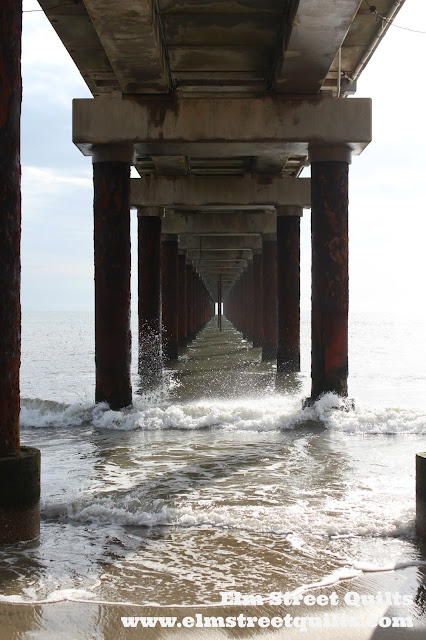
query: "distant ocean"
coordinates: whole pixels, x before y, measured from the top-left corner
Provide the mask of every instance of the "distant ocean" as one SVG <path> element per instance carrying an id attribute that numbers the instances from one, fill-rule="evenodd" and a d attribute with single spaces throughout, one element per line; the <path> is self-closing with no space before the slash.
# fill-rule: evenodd
<path id="1" fill-rule="evenodd" d="M 134 325 L 133 408 L 117 413 L 94 403 L 94 322 L 90 313 L 31 312 L 23 314 L 21 387 L 22 403 L 22 444 L 39 447 L 42 454 L 42 517 L 40 545 L 24 544 L 0 550 L 1 601 L 28 602 L 95 599 L 108 602 L 155 603 L 162 605 L 219 603 L 221 591 L 236 590 L 246 594 L 286 591 L 321 581 L 330 583 L 371 570 L 424 562 L 421 547 L 415 535 L 415 453 L 426 449 L 426 334 L 423 321 L 374 315 L 353 315 L 350 324 L 350 396 L 355 400 L 355 410 L 338 410 L 340 399 L 328 394 L 306 411 L 301 406 L 310 389 L 310 355 L 309 314 L 302 316 L 302 370 L 300 375 L 277 376 L 273 364 L 261 362 L 260 349 L 253 349 L 227 321 L 219 334 L 215 317 L 166 374 L 159 390 L 141 393 L 137 372 L 137 333 Z"/>

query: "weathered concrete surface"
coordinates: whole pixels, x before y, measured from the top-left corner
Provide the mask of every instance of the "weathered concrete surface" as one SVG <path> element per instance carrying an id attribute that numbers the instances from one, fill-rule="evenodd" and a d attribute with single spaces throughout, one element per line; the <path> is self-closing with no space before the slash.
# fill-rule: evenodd
<path id="1" fill-rule="evenodd" d="M 84 0 L 88 13 L 122 89 L 124 93 L 166 93 L 169 89 L 169 79 L 154 0 L 122 0 L 115 4 L 112 12 L 110 0 Z"/>
<path id="2" fill-rule="evenodd" d="M 339 0 L 330 11 L 330 0 L 300 0 L 297 4 L 297 11 L 292 21 L 292 27 L 288 26 L 289 36 L 283 39 L 283 49 L 280 61 L 276 68 L 274 88 L 277 92 L 292 93 L 306 93 L 313 94 L 318 92 L 322 86 L 331 66 L 357 12 L 360 4 L 359 0 Z"/>
<path id="3" fill-rule="evenodd" d="M 218 268 L 223 266 L 225 268 L 235 268 L 233 267 L 241 268 L 245 268 L 248 266 L 248 262 L 245 260 L 231 260 L 209 259 L 197 259 L 192 262 L 194 262 L 194 266 L 198 269 L 202 267 L 209 269 L 210 268 Z"/>
<path id="4" fill-rule="evenodd" d="M 331 391 L 343 396 L 347 396 L 348 358 L 348 304 L 349 300 L 348 281 L 348 162 L 312 162 L 311 170 L 312 182 L 312 364 L 312 389 L 311 398 L 316 399 L 323 393 Z"/>
<path id="5" fill-rule="evenodd" d="M 16 455 L 0 456 L 0 545 L 35 539 L 39 536 L 40 530 L 40 451 L 34 448 L 21 447 L 20 453 Z"/>
<path id="6" fill-rule="evenodd" d="M 101 101 L 86 99 L 73 99 L 73 141 L 85 155 L 90 155 L 93 144 L 133 142 L 138 155 L 184 155 L 197 157 L 258 155 L 274 152 L 285 155 L 307 155 L 309 144 L 347 144 L 355 154 L 361 153 L 371 140 L 371 100 L 367 98 L 346 100 L 334 99 L 291 100 L 273 96 L 247 99 L 236 98 L 190 98 L 141 101 L 106 99 Z"/>
<path id="7" fill-rule="evenodd" d="M 147 95 L 178 86 L 179 93 L 186 95 L 241 95 L 249 97 L 274 90 L 288 94 L 326 91 L 337 96 L 338 78 L 337 51 L 341 50 L 342 89 L 360 74 L 404 0 L 380 0 L 376 3 L 379 13 L 388 17 L 386 22 L 374 19 L 366 2 L 325 0 L 229 0 L 225 2 L 220 0 L 158 0 L 158 14 L 153 15 L 153 0 L 137 3 L 133 0 L 115 3 L 104 0 L 81 0 L 77 3 L 65 0 L 52 4 L 51 0 L 39 0 L 45 13 L 64 44 L 94 96 L 131 94 Z M 355 8 L 354 20 L 350 20 L 352 4 Z"/>
<path id="8" fill-rule="evenodd" d="M 22 3 L 14 0 L 6 0 L 0 4 L 0 456 L 15 454 L 19 453 L 19 419 L 20 409 L 19 376 L 21 345 L 20 270 L 21 206 L 20 167 L 20 125 L 22 85 L 21 80 L 21 53 Z"/>
<path id="9" fill-rule="evenodd" d="M 133 178 L 131 182 L 131 206 L 137 207 L 141 205 L 190 210 L 194 209 L 198 210 L 207 207 L 229 207 L 236 210 L 256 206 L 260 207 L 282 205 L 293 205 L 309 208 L 311 203 L 310 186 L 310 178 L 256 177 L 209 177 L 205 178 L 196 176 L 180 177 L 153 177 Z"/>
<path id="10" fill-rule="evenodd" d="M 276 218 L 275 213 L 265 213 L 253 214 L 238 212 L 230 214 L 217 212 L 213 213 L 199 214 L 189 212 L 185 214 L 180 214 L 176 213 L 167 215 L 163 222 L 163 233 L 168 234 L 225 235 L 241 235 L 266 233 L 271 234 L 276 232 Z"/>
<path id="11" fill-rule="evenodd" d="M 233 250 L 258 249 L 262 248 L 261 234 L 245 235 L 235 235 L 227 237 L 219 237 L 212 235 L 202 235 L 198 236 L 180 234 L 179 239 L 179 248 L 187 250 L 195 250 L 203 252 L 206 250 Z"/>
<path id="12" fill-rule="evenodd" d="M 185 252 L 187 261 L 202 261 L 204 262 L 214 260 L 214 261 L 219 260 L 223 262 L 242 260 L 246 262 L 252 259 L 253 253 L 251 249 L 247 249 L 235 250 L 223 248 L 217 249 L 190 249 Z M 181 248 L 181 243 L 178 244 Z"/>
<path id="13" fill-rule="evenodd" d="M 108 402 L 112 409 L 120 409 L 132 403 L 132 393 L 130 374 L 131 348 L 130 309 L 130 209 L 129 205 L 130 185 L 130 165 L 123 162 L 98 162 L 93 165 L 94 185 L 94 242 L 95 264 L 95 322 L 96 402 Z"/>

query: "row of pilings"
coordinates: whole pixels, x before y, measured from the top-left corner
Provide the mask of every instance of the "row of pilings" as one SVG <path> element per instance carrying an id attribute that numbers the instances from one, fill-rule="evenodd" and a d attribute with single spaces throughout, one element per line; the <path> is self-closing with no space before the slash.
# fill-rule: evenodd
<path id="1" fill-rule="evenodd" d="M 277 370 L 281 372 L 296 372 L 300 370 L 300 212 L 295 210 L 294 215 L 277 216 L 277 238 L 262 237 L 262 249 L 254 253 L 252 262 L 227 295 L 224 305 L 224 313 L 233 324 L 254 347 L 262 347 L 262 361 L 277 361 Z"/>
<path id="2" fill-rule="evenodd" d="M 185 255 L 179 252 L 177 236 L 161 234 L 161 218 L 157 215 L 139 215 L 138 220 L 138 367 L 142 387 L 156 382 L 161 376 L 163 365 L 178 358 L 180 348 L 186 347 L 214 314 L 214 301 L 201 278 L 192 265 L 186 263 Z M 95 300 L 96 402 L 107 402 L 112 409 L 122 409 L 132 403 L 132 392 L 130 368 L 131 350 L 131 341 L 129 315 L 130 303 L 130 239 L 127 222 L 123 223 L 129 215 L 127 202 L 119 216 L 120 223 L 114 224 L 113 209 L 105 196 L 95 204 Z M 126 244 L 126 248 L 114 246 L 120 241 L 119 229 L 123 230 L 123 240 Z M 116 166 L 107 179 L 110 193 L 112 177 L 117 178 Z M 103 175 L 108 169 L 108 163 L 100 163 Z M 129 259 L 118 261 L 117 255 L 126 255 Z M 95 183 L 95 189 L 103 187 Z M 97 261 L 97 254 L 103 258 Z"/>

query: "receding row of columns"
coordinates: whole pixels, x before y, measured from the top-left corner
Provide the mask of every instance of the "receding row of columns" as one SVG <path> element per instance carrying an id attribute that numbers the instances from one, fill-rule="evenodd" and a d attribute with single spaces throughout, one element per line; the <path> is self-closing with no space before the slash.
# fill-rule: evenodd
<path id="1" fill-rule="evenodd" d="M 130 167 L 133 160 L 131 147 L 103 147 L 93 150 L 94 204 L 95 305 L 96 402 L 107 402 L 112 409 L 120 409 L 132 403 L 132 391 L 130 370 L 131 360 L 130 298 Z M 161 219 L 159 210 L 141 210 L 138 216 L 138 303 L 139 325 L 139 373 L 148 380 L 161 374 L 162 360 L 177 360 L 179 346 L 194 338 L 197 332 L 214 313 L 214 303 L 203 282 L 191 265 L 185 265 L 185 256 L 179 256 L 177 235 L 161 235 Z"/>
<path id="2" fill-rule="evenodd" d="M 312 362 L 311 366 L 312 388 L 310 401 L 315 401 L 322 393 L 331 392 L 347 397 L 348 355 L 348 171 L 351 153 L 348 147 L 310 148 L 311 171 L 312 311 Z M 262 236 L 262 256 L 254 256 L 253 262 L 231 290 L 225 303 L 225 313 L 241 332 L 257 346 L 262 346 L 262 360 L 277 360 L 277 371 L 294 372 L 300 370 L 300 220 L 301 210 L 297 207 L 277 207 L 277 239 Z"/>
<path id="3" fill-rule="evenodd" d="M 225 306 L 225 314 L 243 334 L 248 339 L 253 342 L 253 346 L 262 348 L 262 360 L 267 361 L 277 360 L 277 370 L 287 372 L 295 372 L 300 370 L 300 218 L 302 210 L 298 207 L 283 207 L 277 209 L 277 236 L 262 235 L 262 249 L 254 252 L 253 261 L 237 282 L 228 296 Z"/>

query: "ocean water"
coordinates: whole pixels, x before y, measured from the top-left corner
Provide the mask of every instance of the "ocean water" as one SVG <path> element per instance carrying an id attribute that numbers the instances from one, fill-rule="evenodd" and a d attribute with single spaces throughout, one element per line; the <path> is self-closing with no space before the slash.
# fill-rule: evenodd
<path id="1" fill-rule="evenodd" d="M 261 363 L 261 350 L 252 348 L 226 319 L 219 334 L 215 317 L 181 355 L 177 363 L 165 372 L 161 386 L 154 391 L 141 391 L 137 371 L 137 342 L 133 344 L 134 407 L 117 413 L 94 403 L 94 325 L 91 313 L 29 313 L 23 315 L 21 443 L 42 449 L 41 541 L 17 545 L 0 550 L 0 601 L 34 603 L 73 600 L 166 605 L 218 604 L 222 591 L 265 594 L 337 582 L 373 571 L 389 571 L 415 565 L 424 581 L 425 549 L 415 535 L 415 453 L 426 449 L 426 337 L 422 320 L 370 315 L 350 317 L 350 394 L 355 408 L 343 411 L 341 400 L 329 393 L 309 409 L 302 410 L 302 401 L 310 391 L 310 351 L 309 314 L 302 316 L 302 369 L 299 375 L 278 376 L 272 363 Z"/>

